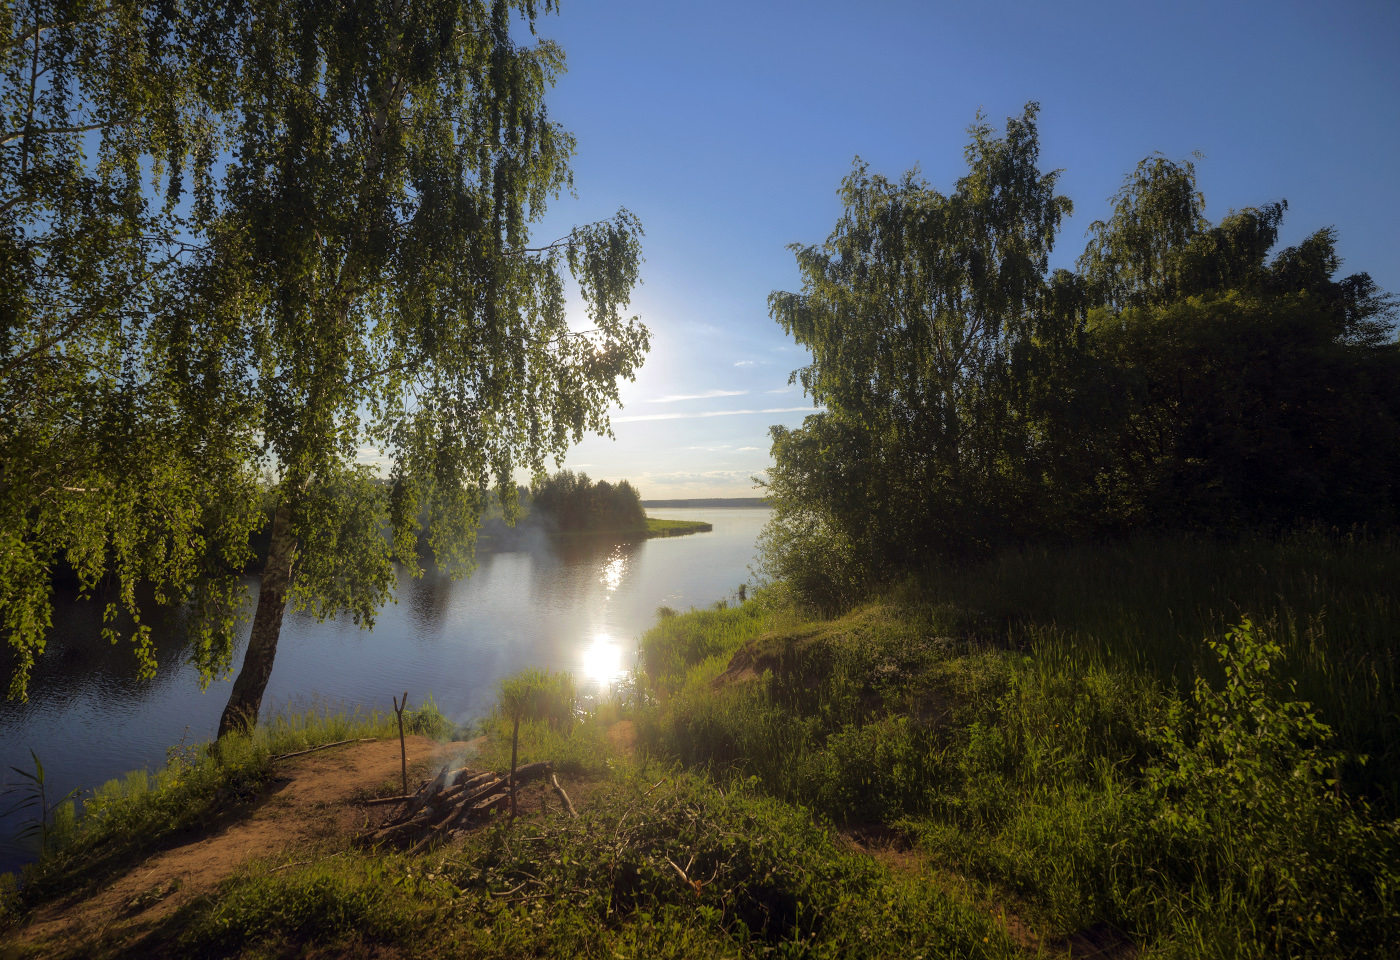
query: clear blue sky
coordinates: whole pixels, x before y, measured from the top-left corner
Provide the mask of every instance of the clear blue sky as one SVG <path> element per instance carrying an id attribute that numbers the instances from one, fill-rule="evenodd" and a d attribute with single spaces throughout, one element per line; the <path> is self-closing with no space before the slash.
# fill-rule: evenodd
<path id="1" fill-rule="evenodd" d="M 644 279 L 633 306 L 653 332 L 653 351 L 614 415 L 615 440 L 589 438 L 564 463 L 598 478 L 633 480 L 645 497 L 751 496 L 750 477 L 769 466 L 767 426 L 798 425 L 811 403 L 785 381 L 805 359 L 766 314 L 767 294 L 800 285 L 787 243 L 822 241 L 840 213 L 835 191 L 857 154 L 888 176 L 918 164 L 931 184 L 945 191 L 962 172 L 966 128 L 980 107 L 997 126 L 1031 100 L 1039 101 L 1043 167 L 1064 169 L 1060 187 L 1076 204 L 1056 246 L 1056 265 L 1069 266 L 1082 249 L 1088 223 L 1108 213 L 1107 199 L 1138 160 L 1157 150 L 1177 159 L 1200 150 L 1198 169 L 1209 216 L 1282 198 L 1290 203 L 1281 242 L 1294 243 L 1321 226 L 1338 228 L 1345 272 L 1368 271 L 1386 290 L 1400 290 L 1400 2 L 1133 3 L 656 2 L 564 0 L 562 14 L 543 18 L 540 33 L 562 44 L 570 66 L 550 98 L 551 115 L 577 136 L 576 198 L 558 201 L 537 236 L 550 238 L 627 205 L 646 228 Z"/>

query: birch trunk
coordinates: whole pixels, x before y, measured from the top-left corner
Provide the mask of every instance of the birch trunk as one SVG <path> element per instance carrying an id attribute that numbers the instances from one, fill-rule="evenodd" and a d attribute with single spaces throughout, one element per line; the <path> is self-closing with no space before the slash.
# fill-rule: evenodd
<path id="1" fill-rule="evenodd" d="M 272 669 L 297 552 L 290 522 L 290 511 L 284 500 L 278 506 L 274 515 L 271 543 L 267 562 L 262 576 L 256 613 L 242 668 L 236 678 L 231 696 L 221 718 L 218 733 L 220 739 L 230 732 L 250 730 L 257 722 L 261 703 Z"/>

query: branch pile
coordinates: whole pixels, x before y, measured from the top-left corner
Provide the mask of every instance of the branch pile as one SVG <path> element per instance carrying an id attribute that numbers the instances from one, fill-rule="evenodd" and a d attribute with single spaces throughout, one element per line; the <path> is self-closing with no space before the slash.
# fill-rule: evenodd
<path id="1" fill-rule="evenodd" d="M 370 805 L 393 803 L 403 804 L 403 809 L 384 825 L 363 835 L 361 840 L 371 846 L 386 844 L 412 848 L 410 852 L 417 852 L 438 841 L 448 839 L 469 829 L 496 811 L 508 809 L 511 789 L 509 773 L 479 772 L 467 767 L 452 769 L 450 764 L 444 766 L 435 777 L 425 781 L 414 794 L 368 801 Z M 549 760 L 519 766 L 514 773 L 515 788 L 536 779 L 550 777 L 552 770 Z"/>

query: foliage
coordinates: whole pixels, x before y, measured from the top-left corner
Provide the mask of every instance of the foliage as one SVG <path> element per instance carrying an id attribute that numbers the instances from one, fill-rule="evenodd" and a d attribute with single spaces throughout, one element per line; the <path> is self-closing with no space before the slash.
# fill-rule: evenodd
<path id="1" fill-rule="evenodd" d="M 573 722 L 577 698 L 573 677 L 569 672 L 556 672 L 548 669 L 528 668 L 501 681 L 498 708 L 504 716 L 515 719 L 543 721 L 553 727 L 566 727 Z"/>
<path id="2" fill-rule="evenodd" d="M 1400 571 L 1394 538 L 1326 535 L 1312 531 L 1276 538 L 1223 539 L 1189 536 L 1140 536 L 1122 543 L 1011 548 L 980 562 L 938 563 L 907 583 L 901 595 L 963 614 L 942 630 L 974 637 L 981 642 L 1032 650 L 1072 671 L 1090 672 L 1100 669 L 1149 677 L 1185 695 L 1196 673 L 1213 683 L 1224 681 L 1205 638 L 1225 637 L 1230 624 L 1251 614 L 1285 654 L 1270 664 L 1275 677 L 1296 684 L 1302 698 L 1314 703 L 1338 737 L 1345 755 L 1370 755 L 1369 763 L 1343 762 L 1343 775 L 1349 786 L 1381 803 L 1389 816 L 1400 816 L 1400 726 L 1396 723 L 1400 676 L 1389 653 L 1400 619 L 1391 584 Z"/>
<path id="3" fill-rule="evenodd" d="M 333 943 L 351 938 L 387 941 L 404 932 L 410 909 L 398 901 L 388 884 L 367 882 L 339 871 L 322 870 L 259 883 L 248 877 L 226 883 L 217 903 L 210 906 L 181 937 L 183 948 L 204 955 L 236 955 L 248 945 L 271 939 L 300 939 Z M 376 879 L 384 878 L 385 871 L 368 864 L 364 872 Z"/>
<path id="4" fill-rule="evenodd" d="M 1189 831 L 1209 826 L 1198 812 L 1201 807 L 1233 808 L 1252 820 L 1279 820 L 1322 791 L 1324 779 L 1334 764 L 1317 745 L 1330 738 L 1331 730 L 1317 719 L 1307 702 L 1278 702 L 1269 688 L 1270 664 L 1283 656 L 1280 646 L 1260 639 L 1253 624 L 1247 618 L 1222 641 L 1209 643 L 1225 670 L 1224 690 L 1216 691 L 1202 678 L 1197 678 L 1190 715 L 1182 704 L 1176 704 L 1158 737 L 1164 749 L 1163 766 L 1148 771 L 1152 786 L 1174 802 L 1165 818 Z M 1193 735 L 1189 728 L 1193 720 L 1201 726 Z M 1334 778 L 1324 786 L 1336 786 Z"/>
<path id="5" fill-rule="evenodd" d="M 437 705 L 430 693 L 418 708 L 406 710 L 404 719 L 406 732 L 427 737 L 441 741 L 451 739 L 456 730 L 455 726 Z"/>
<path id="6" fill-rule="evenodd" d="M 1198 885 L 1237 889 L 1262 906 L 1269 922 L 1268 946 L 1297 955 L 1362 954 L 1366 944 L 1389 944 L 1400 931 L 1395 922 L 1400 824 L 1376 824 L 1367 817 L 1365 804 L 1341 798 L 1337 758 L 1322 751 L 1332 731 L 1317 719 L 1307 702 L 1279 700 L 1293 689 L 1273 682 L 1269 668 L 1283 653 L 1247 620 L 1212 647 L 1222 666 L 1226 681 L 1219 691 L 1198 678 L 1191 707 L 1177 703 L 1156 738 L 1162 748 L 1161 765 L 1147 770 L 1147 789 L 1159 799 L 1159 814 L 1145 829 L 1173 854 L 1178 870 L 1188 865 Z M 1247 855 L 1217 841 L 1221 835 L 1250 840 Z"/>
<path id="7" fill-rule="evenodd" d="M 704 521 L 672 520 L 647 517 L 645 521 L 645 528 L 649 536 L 655 536 L 666 537 L 713 531 L 713 524 Z"/>
<path id="8" fill-rule="evenodd" d="M 771 314 L 814 358 L 800 373 L 802 385 L 828 412 L 811 416 L 799 431 L 774 430 L 775 467 L 767 483 L 776 526 L 795 528 L 787 539 L 769 538 L 779 552 L 828 548 L 817 563 L 831 571 L 817 577 L 839 589 L 851 582 L 849 555 L 876 574 L 929 548 L 962 545 L 980 513 L 1004 509 L 1025 482 L 1016 465 L 1034 451 L 1023 382 L 1042 352 L 1058 350 L 1073 332 L 1067 316 L 1046 301 L 1043 278 L 1059 223 L 1072 209 L 1068 199 L 1055 193 L 1057 174 L 1038 171 L 1037 106 L 1031 103 L 1000 139 L 979 117 L 966 150 L 969 171 L 945 197 L 911 171 L 895 184 L 858 165 L 842 184 L 843 215 L 822 247 L 793 246 L 804 282 L 801 294 L 775 292 L 769 300 Z M 782 574 L 801 563 L 787 558 L 772 572 Z"/>
<path id="9" fill-rule="evenodd" d="M 31 817 L 18 836 L 22 838 L 38 837 L 40 854 L 49 849 L 54 840 L 71 832 L 73 809 L 71 801 L 80 791 L 75 788 L 61 798 L 50 803 L 44 768 L 37 754 L 31 749 L 34 768 L 33 773 L 16 767 L 10 768 L 27 781 L 29 785 L 20 787 L 24 794 L 4 812 L 6 816 L 20 810 L 35 809 L 38 815 Z"/>
<path id="10" fill-rule="evenodd" d="M 253 470 L 258 445 L 238 398 L 225 391 L 227 332 L 179 330 L 170 313 L 180 298 L 181 271 L 194 254 L 196 224 L 214 201 L 226 76 L 218 60 L 194 53 L 201 37 L 216 47 L 228 31 L 219 9 L 201 4 L 19 0 L 0 9 L 0 372 L 0 631 L 17 654 L 8 695 L 21 699 L 51 621 L 50 586 L 56 562 L 67 564 L 86 591 L 110 583 L 104 635 L 114 641 L 121 613 L 132 620 L 131 636 L 143 675 L 154 675 L 153 647 L 137 599 L 137 584 L 152 586 L 156 604 L 190 603 L 190 654 L 206 683 L 230 656 L 248 536 L 259 520 Z"/>
<path id="11" fill-rule="evenodd" d="M 794 375 L 825 409 L 796 429 L 772 429 L 774 465 L 765 482 L 775 510 L 763 540 L 762 572 L 819 610 L 844 610 L 876 586 L 943 558 L 983 556 L 1009 544 L 1117 537 L 1150 529 L 1262 530 L 1392 523 L 1400 516 L 1396 471 L 1400 450 L 1400 349 L 1392 342 L 1396 303 L 1364 273 L 1339 279 L 1334 230 L 1324 229 L 1270 257 L 1287 204 L 1233 211 L 1214 225 L 1205 219 L 1193 164 L 1148 157 L 1128 178 L 1107 221 L 1095 222 L 1077 273 L 1048 270 L 1047 258 L 1069 201 L 1054 194 L 1055 174 L 1040 172 L 1034 103 L 996 139 L 979 117 L 967 149 L 969 172 L 946 198 L 911 173 L 895 184 L 858 166 L 842 185 L 844 213 L 822 247 L 795 247 L 803 290 L 770 296 L 772 318 L 812 353 L 813 363 Z"/>
<path id="12" fill-rule="evenodd" d="M 528 229 L 569 181 L 573 139 L 547 117 L 545 94 L 565 65 L 553 42 L 521 43 L 555 4 L 363 1 L 329 8 L 283 0 L 254 0 L 239 7 L 68 3 L 6 7 L 0 100 L 7 117 L 0 166 L 6 318 L 0 349 L 6 459 L 1 476 L 3 631 L 21 655 L 11 694 L 20 696 L 47 627 L 50 571 L 61 553 L 89 589 L 114 568 L 147 673 L 154 669 L 133 586 L 149 580 L 160 603 L 194 602 L 192 653 L 205 681 L 229 668 L 248 543 L 261 518 L 259 479 L 274 489 L 276 508 L 249 653 L 220 732 L 256 717 L 286 602 L 322 617 L 347 612 L 365 626 L 388 598 L 395 556 L 417 574 L 420 527 L 439 562 L 460 572 L 470 567 L 475 528 L 494 486 L 514 512 L 512 474 L 518 465 L 538 475 L 587 431 L 605 433 L 619 378 L 631 377 L 648 347 L 647 329 L 624 313 L 639 272 L 641 224 L 628 211 L 531 248 Z M 568 282 L 582 295 L 591 325 L 575 331 L 564 316 Z M 388 461 L 389 483 L 375 483 L 356 460 L 370 446 Z"/>
<path id="13" fill-rule="evenodd" d="M 592 482 L 586 474 L 564 470 L 537 481 L 531 492 L 531 505 L 541 519 L 553 529 L 561 532 L 624 531 L 646 529 L 647 517 L 641 505 L 639 493 L 625 479 L 614 486 L 607 481 Z"/>
<path id="14" fill-rule="evenodd" d="M 745 642 L 767 628 L 772 621 L 771 613 L 758 603 L 750 602 L 732 608 L 701 610 L 693 609 L 682 617 L 668 607 L 658 608 L 656 625 L 643 636 L 640 646 L 641 660 L 646 676 L 656 683 L 674 683 L 682 679 L 688 669 L 711 658 L 720 657 L 726 659 Z"/>

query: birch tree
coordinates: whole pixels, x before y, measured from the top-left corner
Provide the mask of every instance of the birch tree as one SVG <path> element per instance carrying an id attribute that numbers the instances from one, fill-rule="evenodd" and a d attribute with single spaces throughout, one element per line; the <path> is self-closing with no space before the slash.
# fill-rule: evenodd
<path id="1" fill-rule="evenodd" d="M 565 66 L 559 47 L 534 35 L 538 18 L 556 6 L 525 1 L 366 0 L 330 5 L 290 0 L 228 0 L 210 5 L 22 2 L 4 9 L 0 214 L 4 325 L 0 332 L 0 427 L 5 448 L 0 480 L 0 589 L 6 638 L 20 654 L 10 693 L 22 697 L 34 657 L 43 651 L 55 559 L 65 555 L 89 590 L 115 578 L 119 589 L 108 614 L 111 639 L 124 606 L 147 671 L 155 669 L 135 587 L 152 583 L 160 603 L 191 603 L 190 654 L 206 683 L 232 666 L 239 580 L 266 493 L 276 502 L 249 643 L 218 733 L 256 723 L 287 605 L 368 625 L 393 592 L 396 560 L 419 575 L 418 543 L 425 539 L 438 562 L 459 571 L 470 568 L 476 523 L 494 487 L 512 513 L 517 468 L 538 475 L 587 431 L 606 433 L 619 379 L 632 376 L 648 346 L 648 330 L 625 310 L 640 267 L 640 222 L 628 211 L 533 246 L 529 231 L 570 181 L 574 140 L 547 115 L 545 95 Z M 587 321 L 571 323 L 565 307 L 572 281 Z"/>
<path id="2" fill-rule="evenodd" d="M 251 352 L 246 388 L 269 465 L 278 477 L 271 544 L 246 655 L 221 721 L 220 736 L 255 723 L 274 660 L 283 613 L 290 604 L 322 618 L 342 613 L 367 626 L 392 593 L 395 558 L 416 574 L 420 517 L 438 562 L 459 568 L 470 562 L 476 523 L 494 486 L 512 511 L 517 467 L 537 475 L 586 431 L 606 432 L 619 378 L 631 377 L 649 344 L 646 328 L 624 314 L 640 263 L 640 224 L 627 210 L 554 242 L 531 247 L 529 226 L 570 181 L 568 162 L 575 143 L 547 114 L 544 96 L 564 66 L 562 51 L 547 39 L 517 44 L 512 31 L 533 34 L 538 14 L 554 7 L 521 0 L 370 0 L 344 5 L 252 0 L 235 8 L 238 110 L 220 214 L 189 299 L 191 314 L 221 314 Z M 571 327 L 566 312 L 566 278 L 574 279 L 588 312 L 587 328 Z M 388 483 L 380 483 L 356 457 L 366 445 L 383 455 Z"/>

